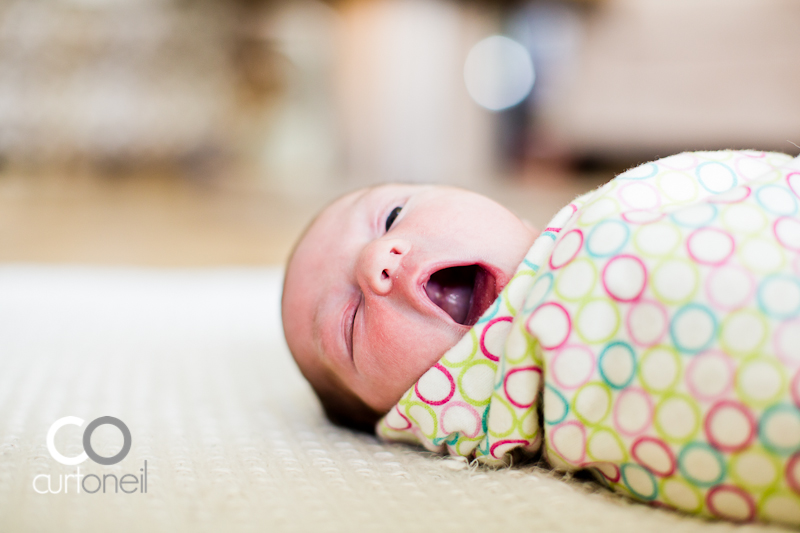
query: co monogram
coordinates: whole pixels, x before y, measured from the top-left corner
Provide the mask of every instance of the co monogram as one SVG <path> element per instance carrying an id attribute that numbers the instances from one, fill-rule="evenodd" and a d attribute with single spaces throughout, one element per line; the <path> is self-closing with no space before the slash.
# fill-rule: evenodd
<path id="1" fill-rule="evenodd" d="M 58 462 L 64 465 L 71 466 L 80 464 L 89 458 L 97 464 L 108 466 L 118 463 L 127 456 L 131 448 L 132 439 L 129 429 L 122 421 L 114 417 L 106 416 L 95 419 L 86 426 L 82 438 L 84 452 L 77 456 L 67 457 L 58 452 L 55 446 L 55 437 L 58 430 L 67 425 L 83 426 L 84 420 L 78 417 L 68 416 L 55 421 L 48 430 L 46 443 L 50 455 Z M 91 437 L 94 431 L 99 427 L 106 424 L 115 426 L 120 430 L 123 436 L 123 446 L 119 453 L 111 457 L 104 457 L 97 454 L 93 449 L 91 443 Z"/>

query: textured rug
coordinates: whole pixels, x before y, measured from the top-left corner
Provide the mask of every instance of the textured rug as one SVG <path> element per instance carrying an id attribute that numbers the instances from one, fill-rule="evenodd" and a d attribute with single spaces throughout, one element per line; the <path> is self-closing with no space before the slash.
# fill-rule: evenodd
<path id="1" fill-rule="evenodd" d="M 334 427 L 325 421 L 311 392 L 292 363 L 281 333 L 279 311 L 280 269 L 154 270 L 9 265 L 0 268 L 0 531 L 120 532 L 247 531 L 574 531 L 653 532 L 784 531 L 756 524 L 745 526 L 708 522 L 641 505 L 611 494 L 592 482 L 563 478 L 535 465 L 493 470 L 435 456 L 412 447 L 380 444 L 375 438 Z M 64 426 L 55 435 L 54 448 L 66 458 L 82 454 L 84 429 L 99 416 L 119 418 L 130 431 L 131 451 L 118 463 L 104 466 L 89 459 L 76 466 L 60 465 L 48 451 L 47 434 L 54 422 L 68 415 L 83 419 L 83 426 Z M 101 457 L 115 456 L 125 443 L 121 430 L 103 424 L 90 435 L 90 450 Z"/>

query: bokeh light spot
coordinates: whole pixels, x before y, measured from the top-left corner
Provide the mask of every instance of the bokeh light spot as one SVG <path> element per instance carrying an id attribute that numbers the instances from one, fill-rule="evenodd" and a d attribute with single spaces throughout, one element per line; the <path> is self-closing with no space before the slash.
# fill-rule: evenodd
<path id="1" fill-rule="evenodd" d="M 532 89 L 535 79 L 534 67 L 529 52 L 519 43 L 506 37 L 496 35 L 487 38 L 477 43 L 470 51 L 465 62 L 464 73 L 467 91 L 476 103 L 490 110 L 496 111 L 508 108 L 518 104 L 526 98 Z"/>

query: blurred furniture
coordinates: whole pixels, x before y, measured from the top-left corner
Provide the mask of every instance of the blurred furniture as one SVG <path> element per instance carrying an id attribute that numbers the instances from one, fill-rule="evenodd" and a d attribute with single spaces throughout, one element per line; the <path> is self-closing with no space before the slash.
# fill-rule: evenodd
<path id="1" fill-rule="evenodd" d="M 549 101 L 551 108 L 542 111 L 541 121 L 534 127 L 552 143 L 572 154 L 605 157 L 634 157 L 644 159 L 688 149 L 723 148 L 758 148 L 796 153 L 798 149 L 786 141 L 800 142 L 800 3 L 789 0 L 611 0 L 586 11 L 579 62 L 571 80 L 559 98 Z"/>

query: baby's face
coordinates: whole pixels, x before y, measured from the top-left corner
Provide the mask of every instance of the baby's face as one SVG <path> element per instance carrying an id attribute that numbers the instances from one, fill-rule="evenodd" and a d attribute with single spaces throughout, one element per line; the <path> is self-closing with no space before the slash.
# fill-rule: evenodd
<path id="1" fill-rule="evenodd" d="M 376 411 L 387 412 L 409 387 L 461 338 L 499 295 L 536 237 L 536 232 L 502 206 L 480 195 L 460 189 L 430 186 L 390 185 L 353 192 L 330 205 L 317 218 L 299 243 L 287 269 L 283 300 L 284 329 L 289 347 L 306 376 L 315 384 L 339 382 Z"/>

